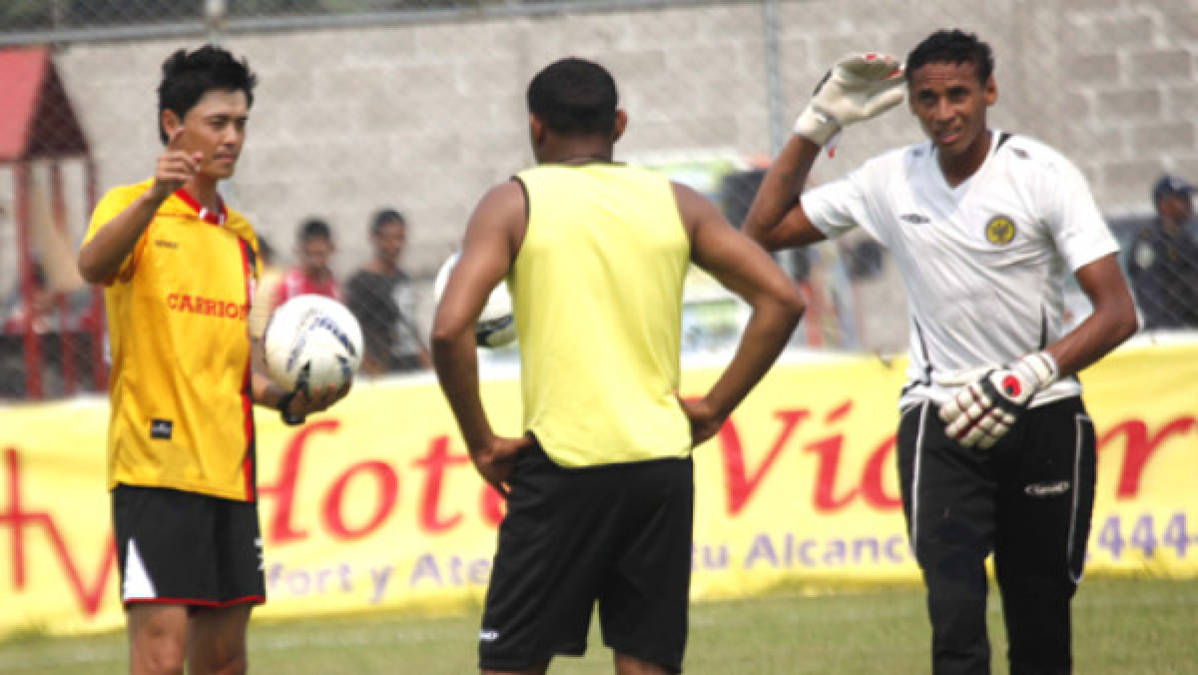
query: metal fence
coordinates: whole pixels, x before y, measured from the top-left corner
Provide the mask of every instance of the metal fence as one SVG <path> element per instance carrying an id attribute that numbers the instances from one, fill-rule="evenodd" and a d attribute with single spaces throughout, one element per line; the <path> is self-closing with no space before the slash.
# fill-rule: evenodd
<path id="1" fill-rule="evenodd" d="M 988 3 L 771 0 L 700 2 L 629 0 L 8 0 L 0 3 L 0 107 L 0 166 L 0 398 L 43 398 L 101 389 L 105 380 L 103 314 L 97 291 L 80 283 L 73 261 L 97 193 L 146 178 L 161 147 L 156 134 L 154 92 L 162 61 L 171 50 L 217 40 L 247 59 L 260 78 L 246 149 L 225 195 L 275 248 L 277 274 L 299 263 L 298 228 L 312 217 L 330 223 L 333 233 L 332 271 L 346 292 L 350 278 L 373 256 L 369 223 L 379 209 L 396 208 L 407 222 L 403 264 L 406 280 L 393 291 L 402 319 L 386 319 L 406 346 L 392 368 L 420 367 L 432 309 L 431 278 L 459 239 L 470 209 L 485 189 L 531 163 L 522 95 L 530 75 L 555 58 L 570 54 L 598 60 L 614 72 L 632 124 L 617 148 L 618 158 L 652 166 L 702 190 L 739 223 L 765 167 L 818 78 L 836 57 L 862 48 L 904 54 L 927 33 L 946 26 L 973 30 L 995 47 L 1000 99 L 991 114 L 992 125 L 1042 139 L 1065 153 L 1084 170 L 1117 235 L 1146 320 L 1161 327 L 1198 323 L 1198 249 L 1180 227 L 1163 227 L 1153 219 L 1152 185 L 1164 173 L 1198 180 L 1198 8 L 1190 1 L 997 0 Z M 861 233 L 780 256 L 808 296 L 810 310 L 794 341 L 807 347 L 899 353 L 908 341 L 903 292 L 887 253 Z M 900 110 L 848 132 L 834 159 L 821 158 L 812 182 L 832 181 L 879 151 L 921 139 L 916 122 Z M 697 277 L 687 295 L 687 349 L 694 352 L 727 348 L 744 318 L 744 308 Z M 1074 321 L 1089 310 L 1076 288 L 1069 294 Z M 45 55 L 46 70 L 37 70 L 31 52 Z"/>

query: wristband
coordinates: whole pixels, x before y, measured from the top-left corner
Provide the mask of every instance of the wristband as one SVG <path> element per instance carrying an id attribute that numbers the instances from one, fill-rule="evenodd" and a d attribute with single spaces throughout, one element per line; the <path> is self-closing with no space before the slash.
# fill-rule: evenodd
<path id="1" fill-rule="evenodd" d="M 296 395 L 298 390 L 294 390 L 285 394 L 280 398 L 276 407 L 280 412 L 282 421 L 289 426 L 296 426 L 304 423 L 307 415 L 293 415 L 289 412 L 290 404 Z"/>

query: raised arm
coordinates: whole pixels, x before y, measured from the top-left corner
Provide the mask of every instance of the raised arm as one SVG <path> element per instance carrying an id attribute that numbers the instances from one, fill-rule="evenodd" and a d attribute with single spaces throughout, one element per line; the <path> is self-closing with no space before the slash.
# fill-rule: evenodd
<path id="1" fill-rule="evenodd" d="M 78 261 L 78 268 L 83 279 L 90 283 L 103 283 L 115 276 L 126 258 L 135 248 L 139 239 L 163 202 L 196 174 L 203 153 L 188 153 L 178 147 L 184 128 L 180 125 L 172 131 L 167 147 L 158 159 L 154 182 L 150 188 L 125 209 L 101 227 L 89 241 L 81 248 Z"/>
<path id="2" fill-rule="evenodd" d="M 877 116 L 901 102 L 904 82 L 902 67 L 894 58 L 874 54 L 844 56 L 826 75 L 817 86 L 810 102 L 795 122 L 793 135 L 768 171 L 744 221 L 743 230 L 769 250 L 806 245 L 826 238 L 811 223 L 802 209 L 800 195 L 821 148 L 831 142 L 845 126 Z"/>
<path id="3" fill-rule="evenodd" d="M 770 251 L 792 247 L 803 246 L 825 239 L 824 234 L 814 227 L 803 210 L 800 197 L 812 167 L 821 149 L 819 145 L 802 136 L 794 134 L 766 173 L 742 225 L 743 231 Z"/>
<path id="4" fill-rule="evenodd" d="M 712 274 L 722 284 L 745 300 L 752 308 L 752 313 L 733 358 L 719 378 L 703 398 L 697 401 L 684 401 L 683 407 L 691 421 L 693 443 L 697 445 L 715 434 L 729 415 L 763 376 L 782 350 L 804 310 L 804 305 L 794 284 L 765 251 L 743 234 L 731 227 L 713 204 L 688 187 L 675 184 L 674 189 L 680 213 L 691 239 L 693 262 Z"/>

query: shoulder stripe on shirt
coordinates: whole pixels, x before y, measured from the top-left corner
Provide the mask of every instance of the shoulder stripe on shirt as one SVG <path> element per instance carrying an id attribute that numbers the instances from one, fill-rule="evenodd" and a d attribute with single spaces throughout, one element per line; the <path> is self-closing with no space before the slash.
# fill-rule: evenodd
<path id="1" fill-rule="evenodd" d="M 245 437 L 245 456 L 242 467 L 245 484 L 245 500 L 251 502 L 256 501 L 256 437 L 253 413 L 252 372 L 252 345 L 251 352 L 247 354 L 242 383 L 242 400 L 243 426 Z M 253 251 L 248 241 L 239 238 L 239 242 L 245 274 L 245 290 L 247 307 L 252 301 L 250 288 L 254 274 Z"/>

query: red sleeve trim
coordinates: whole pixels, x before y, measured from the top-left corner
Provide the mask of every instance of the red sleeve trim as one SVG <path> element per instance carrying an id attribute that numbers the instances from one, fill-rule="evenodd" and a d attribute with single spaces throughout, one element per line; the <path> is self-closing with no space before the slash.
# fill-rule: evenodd
<path id="1" fill-rule="evenodd" d="M 242 469 L 245 483 L 245 500 L 251 502 L 256 500 L 255 483 L 255 431 L 253 415 L 252 370 L 252 341 L 249 341 L 247 323 L 247 340 L 250 344 L 244 368 L 242 386 L 242 402 L 243 424 L 245 439 L 245 452 Z M 248 307 L 251 300 L 251 287 L 253 276 L 253 271 L 250 260 L 249 245 L 244 239 L 239 239 L 245 288 L 245 301 Z"/>

